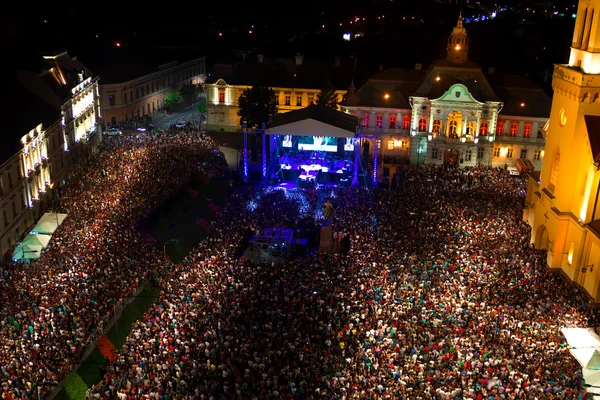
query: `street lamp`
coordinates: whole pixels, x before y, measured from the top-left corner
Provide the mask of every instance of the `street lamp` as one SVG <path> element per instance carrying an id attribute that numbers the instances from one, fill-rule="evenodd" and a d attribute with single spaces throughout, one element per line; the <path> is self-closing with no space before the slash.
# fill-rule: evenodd
<path id="1" fill-rule="evenodd" d="M 168 258 L 167 257 L 166 252 L 166 246 L 170 243 L 174 242 L 178 242 L 178 239 L 172 238 L 174 239 L 170 239 L 164 243 L 163 248 L 164 259 Z"/>

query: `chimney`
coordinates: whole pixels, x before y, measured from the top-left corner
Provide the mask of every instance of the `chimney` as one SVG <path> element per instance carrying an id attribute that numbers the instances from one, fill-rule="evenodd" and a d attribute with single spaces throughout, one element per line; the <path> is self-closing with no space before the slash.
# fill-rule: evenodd
<path id="1" fill-rule="evenodd" d="M 495 70 L 495 67 L 488 67 L 488 74 L 494 74 Z"/>
<path id="2" fill-rule="evenodd" d="M 421 70 L 422 68 L 422 64 L 418 63 L 416 64 L 415 65 L 415 70 Z"/>
<path id="3" fill-rule="evenodd" d="M 336 56 L 335 59 L 335 67 L 339 68 L 341 65 L 341 58 L 340 56 Z"/>
<path id="4" fill-rule="evenodd" d="M 262 64 L 264 59 L 264 55 L 263 54 L 259 54 L 258 53 L 257 58 L 258 63 L 261 63 Z"/>
<path id="5" fill-rule="evenodd" d="M 299 54 L 298 53 L 295 57 L 296 66 L 298 66 L 302 65 L 303 57 L 303 55 Z"/>

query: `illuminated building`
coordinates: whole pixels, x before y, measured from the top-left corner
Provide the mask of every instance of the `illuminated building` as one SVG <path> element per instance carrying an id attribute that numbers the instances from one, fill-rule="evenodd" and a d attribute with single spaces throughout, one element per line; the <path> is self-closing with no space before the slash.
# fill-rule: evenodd
<path id="1" fill-rule="evenodd" d="M 342 110 L 358 117 L 365 131 L 372 134 L 378 129 L 381 138 L 380 159 L 384 159 L 384 167 L 378 166 L 385 177 L 389 172 L 390 164 L 403 162 L 408 159 L 413 164 L 440 164 L 444 162 L 454 162 L 461 166 L 488 165 L 500 167 L 516 165 L 518 159 L 528 160 L 537 170 L 541 167 L 545 138 L 545 126 L 549 117 L 551 101 L 542 89 L 520 76 L 499 74 L 492 67 L 485 74 L 477 64 L 468 59 L 469 41 L 467 32 L 460 17 L 450 36 L 447 45 L 447 57 L 436 61 L 425 71 L 419 63 L 412 69 L 386 69 L 371 78 L 357 90 L 351 86 L 342 104 Z"/>
<path id="2" fill-rule="evenodd" d="M 3 111 L 8 117 L 3 123 L 3 141 L 0 150 L 0 253 L 3 257 L 10 248 L 19 242 L 37 221 L 46 207 L 52 206 L 57 199 L 58 189 L 77 164 L 96 149 L 101 137 L 99 126 L 100 117 L 97 96 L 97 79 L 75 58 L 71 58 L 65 51 L 57 54 L 41 58 L 37 56 L 21 60 L 26 67 L 15 65 L 13 74 L 1 92 Z"/>
<path id="3" fill-rule="evenodd" d="M 348 60 L 343 60 L 337 56 L 334 61 L 311 60 L 304 60 L 303 55 L 298 55 L 293 59 L 275 59 L 265 58 L 262 54 L 258 54 L 255 59 L 246 59 L 240 63 L 216 65 L 213 73 L 204 86 L 207 98 L 207 129 L 211 131 L 239 131 L 241 127 L 237 103 L 239 97 L 245 89 L 257 85 L 270 87 L 276 94 L 278 112 L 282 113 L 306 107 L 316 101 L 318 93 L 328 80 L 336 90 L 338 101 L 341 101 L 352 78 L 353 63 Z"/>
<path id="4" fill-rule="evenodd" d="M 537 248 L 548 250 L 547 263 L 550 269 L 560 271 L 585 290 L 595 304 L 600 301 L 599 283 L 600 255 L 600 213 L 598 209 L 600 193 L 600 87 L 600 32 L 598 18 L 593 18 L 600 8 L 600 0 L 579 1 L 570 57 L 568 64 L 555 64 L 553 76 L 554 93 L 543 163 L 540 175 L 530 174 L 524 217 L 532 227 L 531 240 Z"/>
<path id="5" fill-rule="evenodd" d="M 104 125 L 116 125 L 125 121 L 142 120 L 164 109 L 164 100 L 171 91 L 178 91 L 184 83 L 200 84 L 204 82 L 206 71 L 206 57 L 201 57 L 192 59 L 186 54 L 182 55 L 168 54 L 158 57 L 154 51 L 149 54 L 131 54 L 124 50 L 120 50 L 115 54 L 104 55 L 110 62 L 103 60 L 97 62 L 98 66 L 93 68 L 103 77 L 100 83 L 100 94 Z"/>

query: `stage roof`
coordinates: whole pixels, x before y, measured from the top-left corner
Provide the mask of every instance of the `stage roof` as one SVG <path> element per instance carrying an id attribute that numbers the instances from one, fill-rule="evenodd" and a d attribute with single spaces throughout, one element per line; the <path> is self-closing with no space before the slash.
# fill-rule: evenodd
<path id="1" fill-rule="evenodd" d="M 299 136 L 318 136 L 341 137 L 352 137 L 355 135 L 358 122 L 356 117 L 350 115 L 327 107 L 316 105 L 313 105 L 297 110 L 275 115 L 272 119 L 267 128 L 267 134 L 279 134 Z"/>

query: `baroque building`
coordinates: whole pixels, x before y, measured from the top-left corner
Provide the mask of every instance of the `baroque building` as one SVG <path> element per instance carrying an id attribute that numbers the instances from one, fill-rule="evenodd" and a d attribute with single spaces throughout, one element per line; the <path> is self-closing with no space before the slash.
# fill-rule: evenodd
<path id="1" fill-rule="evenodd" d="M 537 248 L 547 250 L 547 263 L 549 268 L 565 275 L 573 282 L 584 289 L 594 303 L 600 302 L 600 213 L 598 209 L 600 194 L 600 34 L 598 19 L 594 15 L 600 8 L 600 0 L 588 0 L 579 2 L 568 64 L 555 64 L 552 83 L 554 94 L 547 133 L 546 152 L 540 173 L 530 173 L 524 214 L 524 218 L 532 227 L 531 241 Z"/>
<path id="2" fill-rule="evenodd" d="M 469 38 L 460 16 L 457 24 L 453 29 L 447 43 L 447 57 L 436 61 L 425 71 L 419 63 L 414 70 L 398 69 L 387 69 L 372 77 L 358 90 L 351 86 L 341 105 L 343 111 L 357 116 L 365 132 L 379 135 L 384 177 L 388 175 L 390 164 L 404 162 L 415 164 L 452 162 L 464 166 L 484 165 L 497 166 L 515 166 L 520 158 L 524 164 L 539 170 L 544 155 L 545 127 L 549 116 L 551 100 L 540 88 L 521 76 L 499 74 L 491 67 L 485 74 L 477 64 L 468 59 Z"/>

